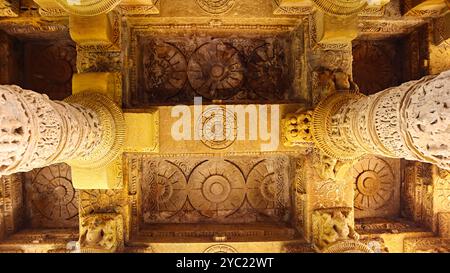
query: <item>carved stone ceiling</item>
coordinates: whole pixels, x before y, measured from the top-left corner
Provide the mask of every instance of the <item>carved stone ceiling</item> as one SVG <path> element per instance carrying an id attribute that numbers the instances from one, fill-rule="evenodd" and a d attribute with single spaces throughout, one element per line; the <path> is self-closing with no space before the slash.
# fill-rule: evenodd
<path id="1" fill-rule="evenodd" d="M 205 101 L 215 101 L 219 100 L 225 103 L 246 103 L 295 101 L 300 99 L 299 91 L 302 87 L 298 79 L 302 74 L 302 69 L 299 65 L 301 58 L 302 37 L 295 37 L 290 33 L 254 33 L 249 35 L 232 33 L 201 33 L 193 32 L 164 37 L 159 34 L 144 34 L 139 36 L 137 45 L 135 61 L 139 64 L 137 71 L 132 71 L 131 74 L 137 74 L 137 87 L 131 85 L 130 106 L 141 107 L 148 105 L 162 105 L 180 103 L 192 104 L 194 96 L 202 96 Z"/>
<path id="2" fill-rule="evenodd" d="M 208 157 L 172 158 L 142 157 L 142 173 L 139 179 L 141 190 L 139 200 L 141 204 L 141 220 L 144 224 L 161 223 L 228 223 L 281 222 L 286 222 L 290 221 L 289 180 L 289 158 L 284 156 L 268 157 L 229 157 L 213 159 Z"/>

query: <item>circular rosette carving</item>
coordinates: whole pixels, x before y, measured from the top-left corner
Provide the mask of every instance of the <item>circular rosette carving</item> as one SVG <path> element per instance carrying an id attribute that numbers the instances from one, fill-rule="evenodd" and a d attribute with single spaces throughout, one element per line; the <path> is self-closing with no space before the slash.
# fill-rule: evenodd
<path id="1" fill-rule="evenodd" d="M 335 15 L 351 15 L 357 13 L 367 6 L 367 0 L 312 0 L 320 9 L 328 13 Z"/>
<path id="2" fill-rule="evenodd" d="M 224 13 L 231 9 L 234 5 L 235 4 L 235 0 L 197 0 L 198 5 L 204 10 L 209 13 L 215 14 L 219 14 Z"/>
<path id="3" fill-rule="evenodd" d="M 193 89 L 200 95 L 209 99 L 226 99 L 231 97 L 237 93 L 243 81 L 244 76 L 241 58 L 237 49 L 228 44 L 220 42 L 211 42 L 200 46 L 192 55 L 188 64 L 188 79 Z"/>
<path id="4" fill-rule="evenodd" d="M 261 161 L 253 167 L 248 176 L 247 181 L 247 197 L 249 202 L 253 208 L 258 209 L 275 208 L 276 202 L 279 195 L 279 188 L 277 185 L 277 178 L 274 170 L 269 170 L 267 164 L 264 165 L 265 161 Z"/>
<path id="5" fill-rule="evenodd" d="M 252 90 L 262 97 L 268 99 L 283 99 L 284 94 L 289 86 L 289 82 L 287 72 L 286 57 L 283 48 L 275 44 L 269 43 L 259 47 L 254 50 L 249 58 L 248 65 L 248 83 Z"/>
<path id="6" fill-rule="evenodd" d="M 31 183 L 32 191 L 31 201 L 33 208 L 37 210 L 42 216 L 49 220 L 56 221 L 54 222 L 69 220 L 77 216 L 78 214 L 77 193 L 72 185 L 71 178 L 70 167 L 65 164 L 57 164 L 39 170 Z"/>
<path id="7" fill-rule="evenodd" d="M 216 245 L 214 245 L 207 248 L 204 252 L 205 253 L 238 253 L 238 251 L 234 248 L 228 245 L 220 244 Z"/>
<path id="8" fill-rule="evenodd" d="M 187 198 L 187 193 L 186 188 L 187 184 L 185 176 L 179 168 L 169 161 L 161 161 L 157 163 L 153 162 L 146 167 L 143 186 L 144 197 L 144 202 L 145 206 L 144 211 L 144 217 L 151 220 L 164 219 L 168 218 L 174 215 L 183 208 Z"/>
<path id="9" fill-rule="evenodd" d="M 208 147 L 212 149 L 224 149 L 228 147 L 233 144 L 236 139 L 237 135 L 237 124 L 236 117 L 234 112 L 228 110 L 224 107 L 216 106 L 218 107 L 208 107 L 202 114 L 200 124 L 202 124 L 201 133 L 201 141 Z"/>
<path id="10" fill-rule="evenodd" d="M 395 177 L 389 165 L 381 159 L 373 157 L 368 158 L 364 158 L 356 163 L 353 167 L 352 174 L 354 182 L 355 193 L 354 202 L 355 207 L 362 210 L 372 209 L 375 210 L 384 206 L 393 196 L 394 190 Z"/>
<path id="11" fill-rule="evenodd" d="M 126 201 L 122 194 L 122 190 L 84 190 L 80 192 L 80 208 L 83 214 L 87 215 L 93 213 L 108 213 L 115 212 L 119 213 Z"/>
<path id="12" fill-rule="evenodd" d="M 80 0 L 76 1 L 64 0 L 55 0 L 64 10 L 70 14 L 74 15 L 83 16 L 93 16 L 98 15 L 103 13 L 107 13 L 116 7 L 122 0 Z"/>
<path id="13" fill-rule="evenodd" d="M 227 161 L 219 160 L 221 161 L 207 161 L 202 163 L 192 172 L 188 182 L 189 188 L 189 199 L 193 207 L 199 211 L 203 215 L 207 217 L 225 217 L 235 212 L 243 203 L 245 196 L 245 181 L 243 176 L 239 169 L 234 165 Z"/>
<path id="14" fill-rule="evenodd" d="M 374 251 L 367 245 L 363 243 L 353 240 L 343 240 L 335 243 L 325 248 L 322 252 L 325 253 L 374 253 Z"/>
<path id="15" fill-rule="evenodd" d="M 146 90 L 151 91 L 151 94 L 159 99 L 169 98 L 176 95 L 184 86 L 187 80 L 187 73 L 186 75 L 187 64 L 186 59 L 179 49 L 172 45 L 167 43 L 156 45 L 149 50 L 148 55 L 145 55 L 143 59 L 145 86 Z"/>

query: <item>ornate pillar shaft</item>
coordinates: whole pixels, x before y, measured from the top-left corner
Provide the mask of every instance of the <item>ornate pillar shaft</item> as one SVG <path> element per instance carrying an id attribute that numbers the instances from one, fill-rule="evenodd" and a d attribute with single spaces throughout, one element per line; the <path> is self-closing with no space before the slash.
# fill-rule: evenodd
<path id="1" fill-rule="evenodd" d="M 0 176 L 18 172 L 28 171 L 32 169 L 70 160 L 78 163 L 84 159 L 94 162 L 103 159 L 113 146 L 121 143 L 121 138 L 114 137 L 122 129 L 123 118 L 120 111 L 115 113 L 117 106 L 105 96 L 95 93 L 90 95 L 84 94 L 78 94 L 69 98 L 70 103 L 50 100 L 47 96 L 15 86 L 2 85 L 0 89 Z M 121 135 L 123 142 L 123 131 Z"/>
<path id="2" fill-rule="evenodd" d="M 400 86 L 388 89 L 368 97 L 360 95 L 347 93 L 336 93 L 321 102 L 314 111 L 313 118 L 313 138 L 317 145 L 328 155 L 340 159 L 352 159 L 365 154 L 376 154 L 396 158 L 402 158 L 432 163 L 446 169 L 450 169 L 450 149 L 448 141 L 450 137 L 450 71 L 446 71 L 437 76 L 428 76 L 416 81 L 408 82 Z"/>

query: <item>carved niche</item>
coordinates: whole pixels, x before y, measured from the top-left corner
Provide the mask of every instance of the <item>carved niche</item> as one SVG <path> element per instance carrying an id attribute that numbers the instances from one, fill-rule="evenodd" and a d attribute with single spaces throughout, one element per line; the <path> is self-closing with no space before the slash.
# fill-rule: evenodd
<path id="1" fill-rule="evenodd" d="M 0 181 L 0 240 L 4 236 L 10 235 L 16 231 L 23 226 L 24 210 L 23 182 L 23 178 L 22 174 L 15 174 L 7 176 L 0 176 Z"/>
<path id="2" fill-rule="evenodd" d="M 288 157 L 278 156 L 265 158 L 253 157 L 229 157 L 216 159 L 205 157 L 177 158 L 165 158 L 143 157 L 141 182 L 141 207 L 142 220 L 144 224 L 165 223 L 238 223 L 269 222 L 289 221 L 289 181 L 288 172 L 290 163 Z"/>
<path id="3" fill-rule="evenodd" d="M 401 201 L 402 205 L 401 210 L 402 216 L 424 225 L 429 228 L 433 228 L 433 193 L 432 189 L 433 185 L 433 173 L 431 164 L 411 161 L 403 161 L 403 177 Z"/>
<path id="4" fill-rule="evenodd" d="M 138 36 L 137 77 L 137 85 L 134 89 L 131 85 L 130 107 L 143 107 L 147 105 L 162 105 L 181 103 L 192 104 L 195 96 L 202 96 L 205 101 L 221 100 L 226 103 L 270 102 L 270 103 L 296 99 L 295 93 L 299 91 L 299 84 L 293 79 L 301 74 L 298 70 L 294 74 L 294 60 L 302 56 L 293 56 L 294 52 L 301 52 L 291 48 L 292 37 L 291 33 L 279 33 L 271 35 L 225 35 L 220 33 L 203 36 L 193 33 L 180 36 L 179 34 L 165 37 L 160 35 L 150 36 L 149 34 Z"/>
<path id="5" fill-rule="evenodd" d="M 427 74 L 427 70 L 424 66 L 424 62 L 427 58 L 428 46 L 427 32 L 425 27 L 420 27 L 409 34 L 398 37 L 389 37 L 375 40 L 359 39 L 353 41 L 353 79 L 359 87 L 362 93 L 367 95 L 372 94 L 390 87 L 397 86 L 404 82 L 417 79 Z"/>
<path id="6" fill-rule="evenodd" d="M 30 223 L 31 228 L 66 228 L 78 226 L 78 191 L 73 188 L 71 178 L 71 172 L 70 167 L 66 164 L 60 163 L 26 173 L 25 187 L 26 195 L 26 208 Z"/>

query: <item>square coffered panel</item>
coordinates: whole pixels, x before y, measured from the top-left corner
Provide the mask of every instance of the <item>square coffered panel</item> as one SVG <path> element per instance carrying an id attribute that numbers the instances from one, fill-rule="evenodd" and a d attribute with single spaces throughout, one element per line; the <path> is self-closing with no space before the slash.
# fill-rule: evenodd
<path id="1" fill-rule="evenodd" d="M 138 36 L 134 56 L 137 68 L 131 71 L 129 102 L 129 107 L 143 107 L 147 105 L 168 105 L 180 103 L 193 104 L 194 96 L 201 96 L 205 102 L 242 103 L 271 103 L 301 100 L 300 92 L 301 86 L 297 78 L 301 76 L 301 50 L 297 47 L 302 47 L 302 38 L 291 32 L 261 33 L 245 33 L 208 32 L 204 33 L 192 32 L 161 36 L 160 34 L 145 33 Z M 137 85 L 132 83 L 137 77 Z"/>
<path id="2" fill-rule="evenodd" d="M 140 191 L 139 195 L 140 209 L 139 216 L 141 224 L 176 223 L 188 224 L 199 223 L 222 224 L 244 224 L 260 222 L 274 223 L 281 222 L 289 222 L 291 214 L 289 194 L 290 190 L 289 181 L 290 159 L 284 156 L 256 157 L 246 156 L 218 158 L 202 157 L 178 157 L 172 158 L 142 157 L 142 172 L 138 180 L 140 184 Z"/>

